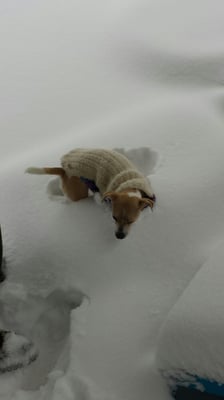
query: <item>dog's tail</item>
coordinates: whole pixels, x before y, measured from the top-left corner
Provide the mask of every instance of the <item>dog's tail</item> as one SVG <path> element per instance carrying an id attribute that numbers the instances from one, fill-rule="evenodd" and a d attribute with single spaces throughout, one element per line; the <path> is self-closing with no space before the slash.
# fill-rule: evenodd
<path id="1" fill-rule="evenodd" d="M 65 172 L 63 168 L 57 167 L 52 167 L 54 168 L 48 167 L 42 168 L 32 167 L 28 167 L 25 172 L 31 174 L 36 174 L 40 175 L 45 174 L 53 175 L 57 175 L 61 177 L 63 177 L 65 174 Z"/>

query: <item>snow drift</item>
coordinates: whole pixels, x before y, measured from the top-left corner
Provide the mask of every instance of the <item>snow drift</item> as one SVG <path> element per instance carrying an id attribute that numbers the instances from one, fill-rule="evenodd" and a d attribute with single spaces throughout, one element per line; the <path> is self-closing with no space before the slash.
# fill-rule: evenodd
<path id="1" fill-rule="evenodd" d="M 34 2 L 23 0 L 18 4 L 12 0 L 1 4 L 2 55 L 1 70 L 1 124 L 0 217 L 5 245 L 4 250 L 8 271 L 8 293 L 3 302 L 10 298 L 9 305 L 14 310 L 12 298 L 24 296 L 25 305 L 30 304 L 30 309 L 21 320 L 11 322 L 25 330 L 25 323 L 35 324 L 35 312 L 55 290 L 72 287 L 89 296 L 90 302 L 84 300 L 80 307 L 73 309 L 64 304 L 66 295 L 52 311 L 56 318 L 51 321 L 51 312 L 44 316 L 43 328 L 54 323 L 63 334 L 57 354 L 46 337 L 42 343 L 45 348 L 48 367 L 39 381 L 39 373 L 26 369 L 30 376 L 23 385 L 23 374 L 1 378 L 1 398 L 21 400 L 82 399 L 88 400 L 116 398 L 120 400 L 153 399 L 165 400 L 169 398 L 168 390 L 155 369 L 154 356 L 158 333 L 169 311 L 223 236 L 224 191 L 223 186 L 223 35 L 222 6 L 218 0 L 182 1 L 115 1 L 109 5 L 102 1 L 82 3 L 78 1 L 61 2 L 49 0 Z M 132 154 L 139 161 L 142 148 L 149 147 L 156 151 L 157 163 L 150 178 L 158 200 L 155 212 L 143 214 L 127 239 L 119 244 L 113 236 L 111 216 L 90 199 L 74 204 L 58 200 L 53 202 L 46 194 L 49 177 L 28 177 L 22 172 L 30 165 L 58 165 L 60 156 L 73 148 L 85 146 L 136 149 Z M 140 167 L 148 169 L 144 159 Z"/>

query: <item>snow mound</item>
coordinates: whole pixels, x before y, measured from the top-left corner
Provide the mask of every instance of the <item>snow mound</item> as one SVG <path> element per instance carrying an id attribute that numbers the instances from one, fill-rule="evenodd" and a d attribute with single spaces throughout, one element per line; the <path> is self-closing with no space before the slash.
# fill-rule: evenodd
<path id="1" fill-rule="evenodd" d="M 158 165 L 159 157 L 158 153 L 154 150 L 148 147 L 141 147 L 139 148 L 128 149 L 122 148 L 115 148 L 116 151 L 119 152 L 125 156 L 146 176 L 150 175 L 154 173 Z"/>
<path id="2" fill-rule="evenodd" d="M 224 297 L 223 284 L 224 270 L 223 272 L 224 242 L 221 242 L 212 253 L 208 260 L 202 267 L 171 311 L 163 327 L 158 344 L 157 360 L 158 366 L 167 379 L 175 384 L 179 381 L 189 381 L 189 376 L 196 376 L 218 382 L 223 384 L 224 380 L 224 366 L 223 361 L 224 357 L 223 342 L 224 329 L 223 312 Z"/>
<path id="3" fill-rule="evenodd" d="M 21 351 L 24 351 L 23 362 L 23 366 L 28 365 L 32 360 L 37 359 L 29 368 L 14 377 L 18 384 L 15 386 L 25 390 L 35 390 L 47 382 L 48 376 L 55 366 L 60 364 L 62 370 L 66 367 L 68 360 L 63 358 L 63 353 L 67 348 L 69 344 L 70 324 L 70 315 L 72 310 L 81 306 L 85 296 L 80 290 L 71 287 L 63 288 L 58 288 L 53 291 L 46 297 L 34 296 L 26 292 L 25 288 L 21 285 L 5 282 L 0 293 L 1 295 L 0 303 L 1 309 L 1 325 L 9 329 L 13 329 L 18 332 L 22 332 L 32 340 L 32 342 L 23 336 L 9 333 L 3 349 L 9 354 L 9 357 L 0 361 L 0 373 L 4 366 L 4 371 L 12 373 L 12 365 L 18 366 L 19 362 L 21 363 Z M 6 380 L 12 378 L 6 375 Z M 36 349 L 38 349 L 38 359 Z M 35 349 L 32 343 L 35 343 Z"/>

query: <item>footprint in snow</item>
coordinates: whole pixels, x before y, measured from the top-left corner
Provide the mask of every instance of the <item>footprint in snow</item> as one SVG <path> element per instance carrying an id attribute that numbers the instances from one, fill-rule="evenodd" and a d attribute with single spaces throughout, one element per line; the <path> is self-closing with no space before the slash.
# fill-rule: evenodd
<path id="1" fill-rule="evenodd" d="M 57 289 L 53 291 L 45 298 L 28 294 L 21 285 L 11 283 L 6 283 L 2 285 L 0 295 L 0 322 L 7 330 L 14 331 L 25 336 L 30 339 L 26 341 L 22 335 L 21 340 L 25 340 L 23 348 L 29 347 L 27 343 L 35 343 L 35 346 L 38 350 L 38 357 L 29 367 L 23 370 L 22 379 L 20 383 L 20 389 L 27 390 L 34 390 L 45 384 L 49 373 L 53 370 L 59 359 L 65 369 L 68 357 L 63 358 L 63 354 L 68 346 L 68 340 L 70 329 L 70 317 L 71 311 L 81 305 L 85 296 L 82 292 L 75 288 L 65 289 Z M 19 342 L 14 340 L 15 344 L 13 349 L 12 356 L 16 363 L 16 358 L 18 351 Z M 28 348 L 32 356 L 33 347 Z M 13 343 L 13 337 L 10 342 Z"/>

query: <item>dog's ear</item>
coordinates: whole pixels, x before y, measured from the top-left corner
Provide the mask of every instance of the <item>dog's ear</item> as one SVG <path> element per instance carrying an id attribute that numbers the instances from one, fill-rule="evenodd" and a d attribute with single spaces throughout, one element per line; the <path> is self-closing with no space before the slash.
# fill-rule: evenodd
<path id="1" fill-rule="evenodd" d="M 151 207 L 149 208 L 153 209 L 154 203 L 154 201 L 148 198 L 143 198 L 139 200 L 139 208 L 142 210 L 148 207 Z"/>
<path id="2" fill-rule="evenodd" d="M 117 198 L 117 193 L 113 192 L 106 192 L 104 195 L 102 200 L 108 203 L 110 203 L 115 200 L 116 196 Z"/>

